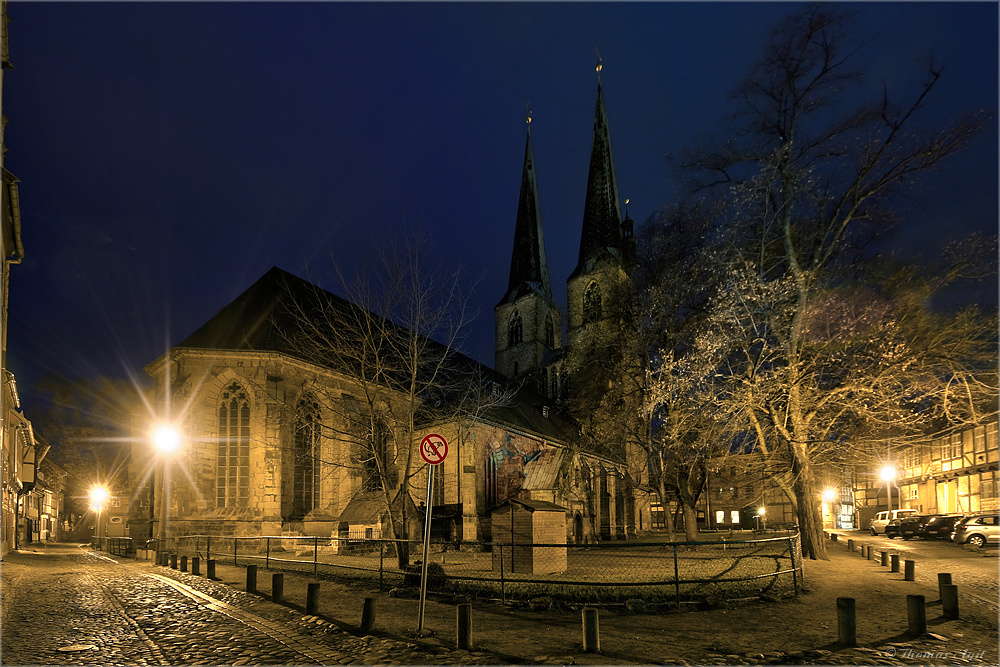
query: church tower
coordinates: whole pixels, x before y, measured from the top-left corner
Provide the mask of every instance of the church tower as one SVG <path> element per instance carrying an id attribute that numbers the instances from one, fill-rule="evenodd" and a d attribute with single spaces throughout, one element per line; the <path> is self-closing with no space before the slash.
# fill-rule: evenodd
<path id="1" fill-rule="evenodd" d="M 620 290 L 628 288 L 629 274 L 635 256 L 632 220 L 627 216 L 622 220 L 611 148 L 608 119 L 605 109 L 600 79 L 601 63 L 597 62 L 598 85 L 593 137 L 578 263 L 567 281 L 568 301 L 567 305 L 569 350 L 578 352 L 600 341 L 602 332 L 611 322 L 619 302 Z"/>
<path id="2" fill-rule="evenodd" d="M 532 379 L 541 390 L 549 385 L 546 363 L 561 346 L 562 328 L 561 313 L 553 301 L 549 280 L 533 161 L 529 115 L 527 119 L 528 128 L 507 293 L 495 307 L 495 369 L 510 378 Z"/>

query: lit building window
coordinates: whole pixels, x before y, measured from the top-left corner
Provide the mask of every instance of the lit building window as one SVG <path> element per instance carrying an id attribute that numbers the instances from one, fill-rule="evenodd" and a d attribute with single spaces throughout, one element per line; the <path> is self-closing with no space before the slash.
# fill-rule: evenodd
<path id="1" fill-rule="evenodd" d="M 218 507 L 247 507 L 249 492 L 249 437 L 250 407 L 246 392 L 238 383 L 234 382 L 222 392 L 218 412 L 218 427 L 216 489 L 216 502 Z"/>
<path id="2" fill-rule="evenodd" d="M 294 446 L 293 501 L 292 517 L 298 519 L 317 507 L 318 502 L 319 475 L 317 473 L 317 462 L 319 457 L 320 439 L 319 407 L 314 400 L 304 399 L 299 403 L 295 421 Z"/>

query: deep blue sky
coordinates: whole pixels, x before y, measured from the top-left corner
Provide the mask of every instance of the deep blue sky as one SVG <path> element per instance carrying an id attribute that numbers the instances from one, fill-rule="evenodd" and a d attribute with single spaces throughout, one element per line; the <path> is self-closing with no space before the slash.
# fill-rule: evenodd
<path id="1" fill-rule="evenodd" d="M 487 276 L 476 293 L 480 314 L 468 353 L 493 365 L 493 306 L 505 291 L 523 157 L 525 101 L 533 108 L 532 137 L 553 292 L 561 302 L 578 252 L 596 91 L 595 46 L 604 58 L 602 77 L 621 199 L 631 198 L 630 216 L 638 222 L 676 196 L 665 154 L 715 130 L 730 109 L 728 95 L 757 55 L 775 21 L 803 7 L 796 3 L 375 4 L 361 3 L 9 3 L 11 70 L 3 75 L 3 112 L 7 119 L 5 166 L 19 177 L 26 261 L 12 270 L 8 350 L 29 418 L 34 383 L 47 371 L 71 377 L 134 372 L 197 328 L 274 264 L 333 288 L 331 256 L 350 268 L 406 223 L 431 233 L 444 261 Z M 942 118 L 997 105 L 997 3 L 855 3 L 862 33 L 881 36 L 865 53 L 874 93 L 885 77 L 892 91 L 914 90 L 920 79 L 915 59 L 930 52 L 947 68 L 935 108 Z M 997 134 L 995 117 L 988 133 L 915 191 L 897 247 L 905 255 L 927 251 L 978 228 L 994 234 L 997 226 Z M 995 284 L 979 296 L 986 307 L 996 307 Z"/>

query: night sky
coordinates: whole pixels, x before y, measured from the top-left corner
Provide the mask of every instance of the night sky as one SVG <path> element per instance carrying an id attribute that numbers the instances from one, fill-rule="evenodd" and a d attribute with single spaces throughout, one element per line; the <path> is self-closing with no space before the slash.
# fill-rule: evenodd
<path id="1" fill-rule="evenodd" d="M 493 365 L 493 307 L 506 290 L 524 147 L 526 101 L 533 111 L 532 140 L 553 293 L 561 303 L 578 254 L 596 91 L 595 46 L 603 58 L 602 78 L 620 195 L 637 223 L 675 198 L 678 190 L 665 155 L 717 130 L 732 107 L 728 96 L 756 57 L 777 20 L 804 7 L 795 3 L 378 4 L 358 3 L 12 3 L 8 5 L 11 70 L 3 75 L 3 112 L 7 119 L 5 166 L 19 178 L 25 261 L 12 268 L 8 356 L 29 419 L 37 381 L 47 372 L 71 378 L 135 373 L 203 323 L 274 265 L 333 289 L 332 260 L 351 271 L 383 241 L 408 226 L 426 230 L 445 266 L 464 266 L 470 279 L 485 275 L 475 297 L 480 313 L 466 353 Z M 931 53 L 946 69 L 934 108 L 941 120 L 998 105 L 997 3 L 920 3 L 852 4 L 864 34 L 880 36 L 863 57 L 871 70 L 867 90 L 914 91 L 921 78 L 917 58 Z M 897 247 L 904 256 L 927 253 L 974 230 L 996 233 L 998 190 L 996 117 L 987 133 L 910 194 Z M 974 297 L 985 307 L 996 308 L 996 284 Z"/>

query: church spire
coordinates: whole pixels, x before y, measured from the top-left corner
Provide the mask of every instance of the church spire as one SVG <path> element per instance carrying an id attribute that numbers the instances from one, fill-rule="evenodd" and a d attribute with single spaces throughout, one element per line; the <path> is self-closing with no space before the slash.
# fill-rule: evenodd
<path id="1" fill-rule="evenodd" d="M 539 293 L 548 303 L 553 301 L 549 280 L 544 244 L 533 159 L 530 131 L 531 115 L 529 108 L 527 119 L 527 136 L 515 229 L 514 241 L 507 292 L 500 303 L 512 302 L 523 296 L 532 292 Z"/>
<path id="2" fill-rule="evenodd" d="M 589 272 L 600 261 L 607 258 L 621 259 L 623 242 L 618 190 L 615 177 L 607 115 L 605 109 L 600 78 L 602 63 L 598 55 L 597 71 L 598 85 L 594 125 L 594 132 L 587 187 L 580 249 L 578 263 L 570 278 Z"/>

